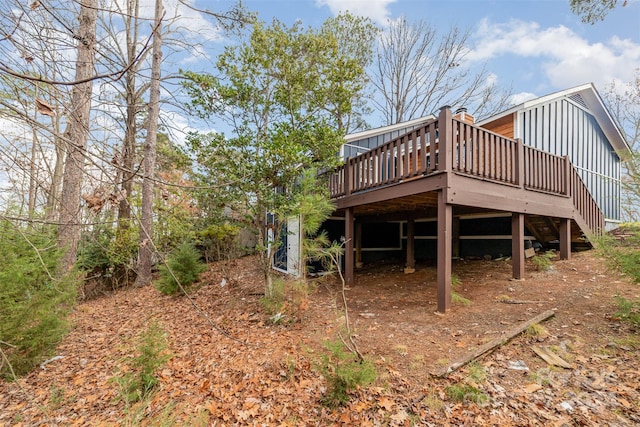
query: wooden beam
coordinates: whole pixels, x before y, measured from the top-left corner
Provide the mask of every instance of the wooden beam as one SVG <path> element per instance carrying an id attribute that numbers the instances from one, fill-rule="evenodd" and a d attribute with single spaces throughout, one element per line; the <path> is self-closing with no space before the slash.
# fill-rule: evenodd
<path id="1" fill-rule="evenodd" d="M 354 281 L 354 233 L 354 221 L 353 208 L 348 208 L 345 213 L 345 273 L 344 275 L 346 284 L 352 284 Z"/>
<path id="2" fill-rule="evenodd" d="M 340 209 L 390 200 L 412 195 L 424 193 L 441 189 L 447 185 L 447 174 L 441 173 L 435 173 L 426 176 L 406 181 L 403 181 L 377 189 L 370 190 L 336 199 L 336 209 Z"/>
<path id="3" fill-rule="evenodd" d="M 413 273 L 415 270 L 415 222 L 412 218 L 407 221 L 406 257 L 406 264 L 405 273 Z"/>
<path id="4" fill-rule="evenodd" d="M 572 218 L 576 216 L 572 200 L 566 196 L 528 190 L 509 185 L 500 184 L 486 180 L 481 180 L 455 173 L 450 173 L 447 181 L 448 191 L 448 203 L 455 205 L 472 206 L 481 208 L 511 212 L 520 212 L 528 214 L 547 216 L 551 213 L 558 217 Z"/>
<path id="5" fill-rule="evenodd" d="M 524 277 L 525 269 L 524 238 L 524 214 L 515 212 L 512 215 L 512 256 L 513 278 L 516 279 L 520 279 Z"/>
<path id="6" fill-rule="evenodd" d="M 455 362 L 439 371 L 431 373 L 435 376 L 443 377 L 472 361 L 500 346 L 504 344 L 519 334 L 523 332 L 530 326 L 541 322 L 555 315 L 555 310 L 548 310 L 531 319 L 515 326 L 500 336 L 470 352 L 463 356 Z"/>
<path id="7" fill-rule="evenodd" d="M 559 228 L 560 255 L 560 259 L 567 260 L 571 259 L 571 219 L 561 218 Z"/>
<path id="8" fill-rule="evenodd" d="M 443 314 L 450 308 L 451 302 L 451 268 L 452 246 L 451 242 L 452 218 L 452 206 L 447 203 L 446 190 L 442 189 L 438 194 L 438 216 L 437 225 L 438 227 L 437 238 L 437 310 Z"/>

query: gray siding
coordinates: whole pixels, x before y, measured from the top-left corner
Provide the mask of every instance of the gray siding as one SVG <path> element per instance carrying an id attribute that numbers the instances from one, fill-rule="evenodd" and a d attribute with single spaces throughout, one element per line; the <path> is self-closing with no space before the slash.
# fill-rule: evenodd
<path id="1" fill-rule="evenodd" d="M 361 153 L 362 153 L 379 146 L 397 137 L 417 128 L 424 126 L 424 122 L 411 126 L 403 127 L 390 132 L 388 132 L 362 139 L 351 141 L 343 145 L 343 158 L 354 157 Z"/>
<path id="2" fill-rule="evenodd" d="M 518 117 L 519 133 L 525 144 L 559 155 L 568 155 L 607 219 L 620 220 L 620 159 L 602 131 L 593 115 L 580 103 L 571 101 L 565 98 L 557 100 L 522 111 Z"/>

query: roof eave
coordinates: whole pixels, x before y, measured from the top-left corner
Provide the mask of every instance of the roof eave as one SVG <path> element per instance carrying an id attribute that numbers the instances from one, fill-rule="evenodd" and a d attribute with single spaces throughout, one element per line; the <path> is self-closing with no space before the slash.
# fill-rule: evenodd
<path id="1" fill-rule="evenodd" d="M 587 83 L 579 86 L 550 94 L 527 101 L 495 115 L 477 122 L 478 127 L 511 114 L 548 102 L 554 99 L 562 98 L 577 94 L 581 95 L 611 144 L 620 157 L 625 157 L 632 152 L 619 127 L 607 109 L 601 97 L 592 83 Z"/>

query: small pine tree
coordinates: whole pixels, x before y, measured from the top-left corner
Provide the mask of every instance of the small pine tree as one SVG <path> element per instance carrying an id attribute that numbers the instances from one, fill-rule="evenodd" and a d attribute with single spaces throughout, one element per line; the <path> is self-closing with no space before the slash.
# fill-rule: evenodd
<path id="1" fill-rule="evenodd" d="M 328 351 L 322 355 L 319 367 L 328 384 L 327 390 L 322 400 L 323 404 L 329 407 L 335 407 L 342 406 L 348 402 L 349 398 L 348 393 L 362 386 L 366 386 L 374 382 L 376 378 L 376 372 L 375 367 L 369 360 L 359 360 L 356 354 L 346 350 L 344 344 L 339 340 L 325 342 L 325 346 Z"/>
<path id="2" fill-rule="evenodd" d="M 161 367 L 169 360 L 170 356 L 167 351 L 169 345 L 167 335 L 161 325 L 153 320 L 146 330 L 142 331 L 138 337 L 137 349 L 138 355 L 125 360 L 125 364 L 129 367 L 127 371 L 111 378 L 110 381 L 114 382 L 118 385 L 119 391 L 118 397 L 123 400 L 127 405 L 139 401 L 148 397 L 158 382 L 155 373 Z"/>
<path id="3" fill-rule="evenodd" d="M 4 353 L 0 360 L 0 375 L 10 378 L 14 375 L 23 375 L 52 354 L 53 350 L 67 331 L 68 324 L 66 319 L 68 314 L 74 306 L 78 284 L 71 274 L 67 277 L 59 280 L 52 277 L 61 255 L 55 248 L 55 235 L 52 230 L 39 231 L 23 229 L 7 221 L 0 221 L 0 265 L 0 344 Z"/>
<path id="4" fill-rule="evenodd" d="M 189 288 L 197 279 L 199 274 L 205 271 L 207 268 L 206 264 L 201 261 L 201 254 L 191 242 L 184 242 L 169 255 L 165 264 L 160 268 L 160 279 L 155 282 L 155 287 L 161 292 L 167 295 L 172 295 L 178 293 L 181 285 L 185 289 Z"/>

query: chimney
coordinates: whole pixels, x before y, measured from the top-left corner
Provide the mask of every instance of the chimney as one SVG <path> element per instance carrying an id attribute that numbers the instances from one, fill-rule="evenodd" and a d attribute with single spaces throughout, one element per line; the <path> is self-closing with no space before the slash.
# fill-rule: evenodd
<path id="1" fill-rule="evenodd" d="M 467 113 L 467 108 L 465 107 L 459 107 L 455 112 L 454 118 L 455 118 L 469 124 L 474 124 L 475 119 L 474 118 L 471 114 Z"/>

